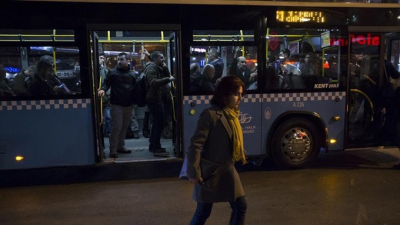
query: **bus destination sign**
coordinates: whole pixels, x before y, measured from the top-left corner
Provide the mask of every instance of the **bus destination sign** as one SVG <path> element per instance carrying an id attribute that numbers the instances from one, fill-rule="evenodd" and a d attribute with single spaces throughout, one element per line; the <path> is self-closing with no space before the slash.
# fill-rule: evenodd
<path id="1" fill-rule="evenodd" d="M 325 15 L 320 11 L 276 11 L 276 18 L 278 22 L 295 23 L 302 23 L 306 22 L 317 23 L 325 23 L 326 19 L 325 20 Z"/>

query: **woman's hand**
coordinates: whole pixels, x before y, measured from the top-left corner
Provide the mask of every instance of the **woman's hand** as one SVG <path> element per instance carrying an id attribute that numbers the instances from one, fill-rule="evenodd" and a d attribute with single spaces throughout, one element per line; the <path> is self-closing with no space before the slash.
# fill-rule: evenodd
<path id="1" fill-rule="evenodd" d="M 200 177 L 196 178 L 189 178 L 189 181 L 194 184 L 197 185 L 202 184 L 203 183 L 203 179 Z"/>

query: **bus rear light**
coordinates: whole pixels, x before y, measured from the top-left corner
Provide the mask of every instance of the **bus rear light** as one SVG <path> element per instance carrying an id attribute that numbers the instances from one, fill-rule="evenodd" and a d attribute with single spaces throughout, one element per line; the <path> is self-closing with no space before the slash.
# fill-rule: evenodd
<path id="1" fill-rule="evenodd" d="M 24 157 L 22 156 L 16 156 L 15 159 L 16 161 L 20 161 L 24 160 Z"/>
<path id="2" fill-rule="evenodd" d="M 329 140 L 330 144 L 334 144 L 338 141 L 335 139 L 331 139 Z"/>

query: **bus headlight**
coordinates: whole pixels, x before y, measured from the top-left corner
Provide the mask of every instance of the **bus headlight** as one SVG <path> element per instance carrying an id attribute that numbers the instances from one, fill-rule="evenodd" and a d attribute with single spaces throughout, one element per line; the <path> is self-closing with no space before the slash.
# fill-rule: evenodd
<path id="1" fill-rule="evenodd" d="M 16 161 L 20 161 L 24 160 L 24 157 L 22 156 L 16 156 L 15 159 Z"/>
<path id="2" fill-rule="evenodd" d="M 331 139 L 329 140 L 330 144 L 334 144 L 338 141 L 335 139 Z"/>

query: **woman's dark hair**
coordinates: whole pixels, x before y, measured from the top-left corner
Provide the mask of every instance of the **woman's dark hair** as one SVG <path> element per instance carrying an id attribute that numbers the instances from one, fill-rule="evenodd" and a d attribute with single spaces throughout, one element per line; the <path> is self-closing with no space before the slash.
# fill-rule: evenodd
<path id="1" fill-rule="evenodd" d="M 247 88 L 246 87 L 244 83 L 243 83 L 241 79 L 235 76 L 226 76 L 221 79 L 221 80 L 216 87 L 214 94 L 211 100 L 211 104 L 219 107 L 222 108 L 226 107 L 227 103 L 226 98 L 230 95 L 234 94 L 238 91 L 239 87 L 242 87 L 243 91 L 243 96 Z"/>

